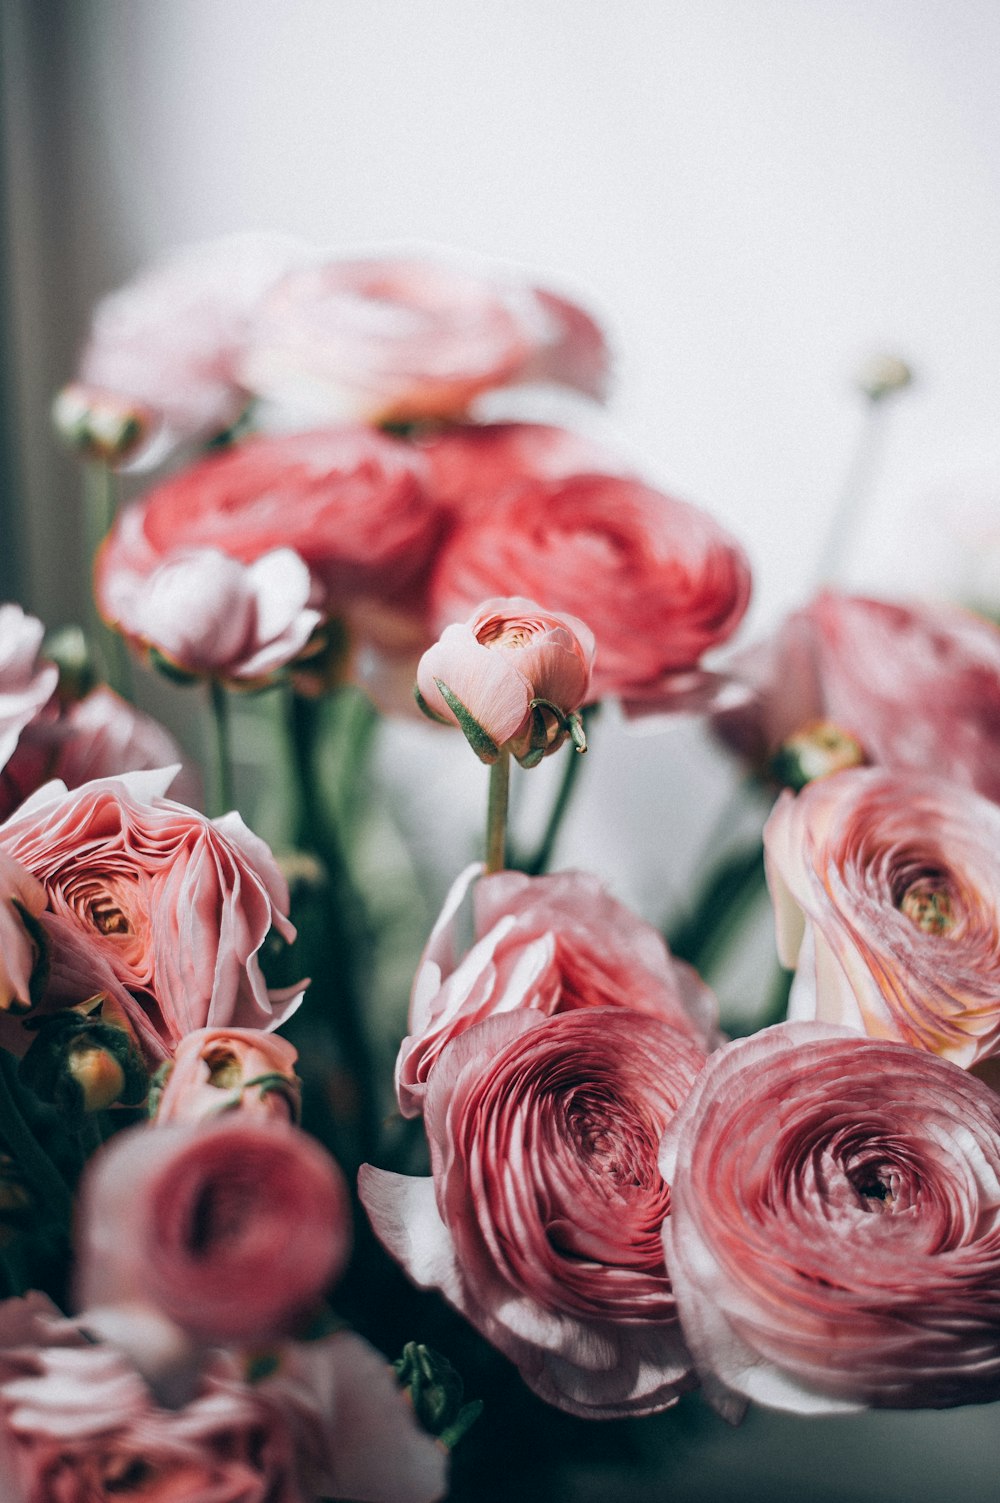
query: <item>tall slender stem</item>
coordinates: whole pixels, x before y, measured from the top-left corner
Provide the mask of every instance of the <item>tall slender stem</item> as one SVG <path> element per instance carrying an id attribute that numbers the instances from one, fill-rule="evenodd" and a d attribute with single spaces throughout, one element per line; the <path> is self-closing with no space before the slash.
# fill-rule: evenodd
<path id="1" fill-rule="evenodd" d="M 563 751 L 564 761 L 562 778 L 541 839 L 533 854 L 523 864 L 522 868 L 528 875 L 540 875 L 546 871 L 550 863 L 565 815 L 568 809 L 582 766 L 583 756 L 568 742 Z"/>
<path id="2" fill-rule="evenodd" d="M 234 808 L 231 745 L 231 733 L 227 690 L 219 680 L 213 678 L 209 682 L 209 693 L 211 713 L 210 740 L 211 754 L 209 760 L 211 765 L 208 803 L 210 815 L 219 816 Z"/>
<path id="3" fill-rule="evenodd" d="M 505 868 L 507 815 L 509 799 L 510 753 L 506 747 L 500 749 L 498 760 L 490 766 L 486 838 L 486 873 L 497 873 Z"/>
<path id="4" fill-rule="evenodd" d="M 113 525 L 117 508 L 117 487 L 115 473 L 103 462 L 92 460 L 84 464 L 83 475 L 86 555 L 92 571 L 101 544 Z M 126 645 L 120 634 L 106 625 L 97 610 L 92 580 L 89 597 L 90 639 L 106 680 L 115 691 L 127 698 L 131 697 L 131 669 Z"/>

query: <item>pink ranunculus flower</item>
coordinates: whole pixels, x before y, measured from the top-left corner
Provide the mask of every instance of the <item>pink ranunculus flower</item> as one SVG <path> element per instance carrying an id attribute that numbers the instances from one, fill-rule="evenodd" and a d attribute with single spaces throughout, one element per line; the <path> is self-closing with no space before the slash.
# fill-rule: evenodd
<path id="1" fill-rule="evenodd" d="M 76 1304 L 81 1308 L 149 1303 L 193 1338 L 211 1345 L 266 1340 L 292 1333 L 345 1266 L 351 1246 L 351 1210 L 346 1184 L 335 1163 L 313 1138 L 279 1118 L 229 1112 L 208 1121 L 139 1126 L 117 1135 L 89 1164 L 81 1198 Z"/>
<path id="2" fill-rule="evenodd" d="M 23 865 L 0 850 L 0 1013 L 23 1013 L 29 1010 L 34 1000 L 32 983 L 41 955 L 41 931 L 37 922 L 47 904 L 47 895 L 44 887 Z"/>
<path id="3" fill-rule="evenodd" d="M 535 877 L 512 871 L 482 876 L 482 866 L 472 865 L 454 883 L 428 941 L 413 986 L 407 1030 L 397 1058 L 396 1083 L 400 1109 L 405 1116 L 419 1115 L 432 1068 L 447 1044 L 477 1022 L 494 1015 L 527 1010 L 549 1015 L 585 1008 L 616 1007 L 662 1019 L 704 1051 L 717 1045 L 718 1004 L 713 994 L 691 967 L 671 957 L 659 932 L 612 897 L 594 875 L 575 871 Z M 461 915 L 471 887 L 473 908 L 471 943 L 463 955 L 459 950 Z"/>
<path id="4" fill-rule="evenodd" d="M 178 1045 L 158 1102 L 155 1119 L 158 1126 L 177 1121 L 198 1121 L 235 1108 L 255 1115 L 276 1116 L 286 1121 L 298 1119 L 301 1084 L 294 1070 L 299 1053 L 291 1043 L 275 1034 L 248 1028 L 199 1029 L 187 1035 Z"/>
<path id="5" fill-rule="evenodd" d="M 810 721 L 831 721 L 857 739 L 870 764 L 942 774 L 1000 802 L 1000 630 L 993 624 L 956 607 L 937 604 L 902 604 L 825 590 L 804 608 L 791 614 L 770 640 L 738 654 L 727 666 L 751 691 L 745 704 L 716 716 L 715 727 L 721 737 L 756 767 L 763 767 L 785 740 Z"/>
<path id="6" fill-rule="evenodd" d="M 671 1205 L 671 1190 L 655 1165 L 660 1136 L 696 1079 L 705 1057 L 689 1038 L 660 1019 L 619 1008 L 594 1008 L 548 1017 L 531 1010 L 490 1017 L 459 1035 L 442 1051 L 429 1077 L 424 1104 L 433 1178 L 409 1178 L 363 1165 L 359 1181 L 361 1197 L 378 1237 L 418 1285 L 436 1289 L 513 1362 L 538 1395 L 568 1412 L 598 1419 L 653 1412 L 669 1406 L 692 1379 L 658 1234 Z"/>
<path id="7" fill-rule="evenodd" d="M 441 685 L 458 700 L 493 745 L 481 754 L 484 760 L 496 760 L 497 749 L 509 745 L 519 759 L 537 760 L 539 756 L 557 750 L 565 738 L 567 717 L 587 700 L 594 659 L 594 638 L 588 626 L 574 616 L 547 611 L 530 599 L 512 597 L 484 600 L 466 622 L 446 627 L 439 640 L 422 655 L 417 670 L 417 687 L 429 713 L 458 725 L 459 720 Z M 544 707 L 535 709 L 535 700 L 545 701 Z"/>
<path id="8" fill-rule="evenodd" d="M 291 1013 L 301 994 L 301 988 L 269 992 L 257 956 L 272 925 L 287 940 L 296 934 L 287 916 L 288 889 L 269 849 L 234 812 L 214 821 L 165 797 L 173 768 L 95 780 L 70 793 L 59 781 L 45 785 L 0 826 L 0 849 L 21 863 L 45 887 L 51 917 L 73 929 L 93 957 L 93 991 L 101 990 L 101 967 L 108 968 L 130 996 L 130 1018 L 151 1061 L 168 1057 L 186 1033 L 205 1026 L 273 1027 Z M 78 954 L 77 972 L 87 964 Z"/>
<path id="9" fill-rule="evenodd" d="M 458 526 L 439 552 L 430 588 L 433 619 L 439 630 L 466 617 L 480 600 L 501 594 L 520 594 L 544 601 L 550 610 L 579 612 L 589 623 L 596 639 L 597 655 L 590 696 L 595 701 L 611 694 L 638 708 L 654 709 L 691 706 L 708 698 L 714 681 L 699 665 L 703 654 L 732 635 L 749 601 L 750 573 L 743 551 L 707 514 L 633 479 L 604 475 L 577 475 L 549 482 L 528 480 Z"/>
<path id="10" fill-rule="evenodd" d="M 392 423 L 464 416 L 475 398 L 487 391 L 526 382 L 546 382 L 569 386 L 596 397 L 603 396 L 609 355 L 600 328 L 580 307 L 561 297 L 504 274 L 430 259 L 384 257 L 333 262 L 291 273 L 261 304 L 241 370 L 242 382 L 260 396 L 290 401 L 329 420 Z"/>
<path id="11" fill-rule="evenodd" d="M 725 1047 L 713 1055 L 665 1135 L 660 1164 L 672 1187 L 672 1212 L 663 1225 L 666 1254 L 681 1321 L 709 1399 L 728 1417 L 738 1417 L 748 1399 L 801 1414 L 832 1413 L 867 1407 L 942 1407 L 1000 1399 L 1000 1102 L 988 1087 L 950 1063 L 897 1042 L 865 1038 L 818 1023 L 785 1023 Z"/>
<path id="12" fill-rule="evenodd" d="M 789 1015 L 847 1025 L 876 1037 L 895 1038 L 968 1067 L 1000 1053 L 1000 810 L 990 801 L 951 781 L 914 772 L 861 769 L 837 773 L 780 798 L 763 832 L 768 877 L 775 908 L 779 956 L 786 967 L 798 967 Z"/>
<path id="13" fill-rule="evenodd" d="M 96 390 L 108 402 L 123 402 L 148 414 L 146 437 L 139 449 L 126 455 L 129 465 L 148 468 L 180 444 L 210 436 L 230 426 L 249 404 L 250 396 L 237 373 L 250 318 L 264 294 L 292 268 L 307 264 L 315 253 L 285 236 L 237 235 L 186 247 L 165 256 L 97 305 L 78 369 L 79 382 Z"/>
<path id="14" fill-rule="evenodd" d="M 44 632 L 41 622 L 25 613 L 17 603 L 0 604 L 0 770 L 9 761 L 25 728 L 43 708 L 55 689 L 59 670 L 54 664 L 39 662 L 38 656 Z"/>

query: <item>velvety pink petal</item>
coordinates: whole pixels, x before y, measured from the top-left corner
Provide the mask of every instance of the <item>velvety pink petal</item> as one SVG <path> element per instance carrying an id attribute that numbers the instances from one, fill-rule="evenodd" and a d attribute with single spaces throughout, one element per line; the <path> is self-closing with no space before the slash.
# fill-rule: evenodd
<path id="1" fill-rule="evenodd" d="M 437 685 L 440 679 L 498 746 L 507 742 L 524 726 L 532 693 L 531 684 L 508 657 L 479 644 L 469 626 L 455 625 L 446 629 L 437 643 L 425 652 L 418 665 L 417 682 L 424 700 L 436 714 L 456 723 L 454 716 Z"/>

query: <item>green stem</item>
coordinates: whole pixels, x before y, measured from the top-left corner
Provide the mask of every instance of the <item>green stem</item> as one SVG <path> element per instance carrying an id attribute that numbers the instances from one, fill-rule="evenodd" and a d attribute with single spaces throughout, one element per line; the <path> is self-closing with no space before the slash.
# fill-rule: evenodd
<path id="1" fill-rule="evenodd" d="M 702 885 L 693 909 L 673 926 L 667 937 L 671 952 L 680 959 L 687 961 L 706 979 L 717 967 L 746 920 L 766 885 L 762 841 L 758 839 L 723 858 L 708 874 Z"/>
<path id="2" fill-rule="evenodd" d="M 231 731 L 227 690 L 219 680 L 213 678 L 209 682 L 209 694 L 211 714 L 210 739 L 210 784 L 207 802 L 210 815 L 216 817 L 227 813 L 234 807 L 231 746 Z"/>
<path id="3" fill-rule="evenodd" d="M 11 1075 L 17 1064 L 10 1055 L 2 1054 L 0 1058 L 0 1134 L 8 1150 L 22 1172 L 27 1183 L 35 1190 L 52 1220 L 65 1230 L 71 1225 L 72 1201 L 67 1185 L 32 1131 L 21 1109 Z"/>
<path id="4" fill-rule="evenodd" d="M 868 398 L 863 420 L 827 531 L 817 567 L 818 585 L 837 584 L 849 554 L 865 504 L 870 496 L 877 477 L 885 439 L 887 400 Z"/>
<path id="5" fill-rule="evenodd" d="M 564 751 L 563 775 L 541 839 L 533 854 L 521 864 L 521 869 L 531 876 L 542 874 L 548 869 L 560 831 L 582 768 L 582 754 L 568 742 Z"/>
<path id="6" fill-rule="evenodd" d="M 497 761 L 490 766 L 486 838 L 486 873 L 501 872 L 505 868 L 507 818 L 509 801 L 510 751 L 505 747 L 500 749 Z"/>
<path id="7" fill-rule="evenodd" d="M 92 459 L 83 466 L 84 519 L 86 555 L 93 571 L 98 550 L 114 523 L 117 507 L 117 482 L 113 471 L 104 463 Z M 92 581 L 89 598 L 90 639 L 105 679 L 112 689 L 127 698 L 131 697 L 131 667 L 125 642 L 121 635 L 106 625 L 98 613 Z"/>

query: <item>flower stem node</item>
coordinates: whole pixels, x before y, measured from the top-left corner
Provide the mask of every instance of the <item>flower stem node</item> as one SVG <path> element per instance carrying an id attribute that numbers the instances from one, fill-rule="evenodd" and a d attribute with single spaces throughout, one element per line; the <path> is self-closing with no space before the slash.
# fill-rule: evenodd
<path id="1" fill-rule="evenodd" d="M 145 1102 L 149 1089 L 148 1073 L 131 1031 L 102 1019 L 103 996 L 99 995 L 78 1007 L 30 1020 L 25 1025 L 37 1034 L 19 1066 L 20 1079 L 42 1100 L 59 1108 L 71 1123 L 79 1123 L 84 1116 L 116 1104 L 135 1107 Z"/>
<path id="2" fill-rule="evenodd" d="M 114 466 L 128 459 L 146 439 L 151 425 L 151 414 L 144 408 L 106 391 L 79 383 L 72 383 L 61 390 L 55 399 L 52 409 L 53 424 L 58 435 L 68 446 L 77 450 L 86 458 Z"/>
<path id="3" fill-rule="evenodd" d="M 818 719 L 808 723 L 783 742 L 771 760 L 769 770 L 776 782 L 797 792 L 816 779 L 845 769 L 866 765 L 867 758 L 860 742 L 850 733 L 834 722 L 826 719 Z"/>
<path id="4" fill-rule="evenodd" d="M 481 1399 L 464 1403 L 464 1386 L 462 1378 L 447 1358 L 427 1346 L 410 1341 L 404 1346 L 403 1353 L 393 1364 L 398 1382 L 408 1393 L 418 1420 L 429 1433 L 437 1437 L 451 1450 L 481 1414 L 483 1406 Z"/>

